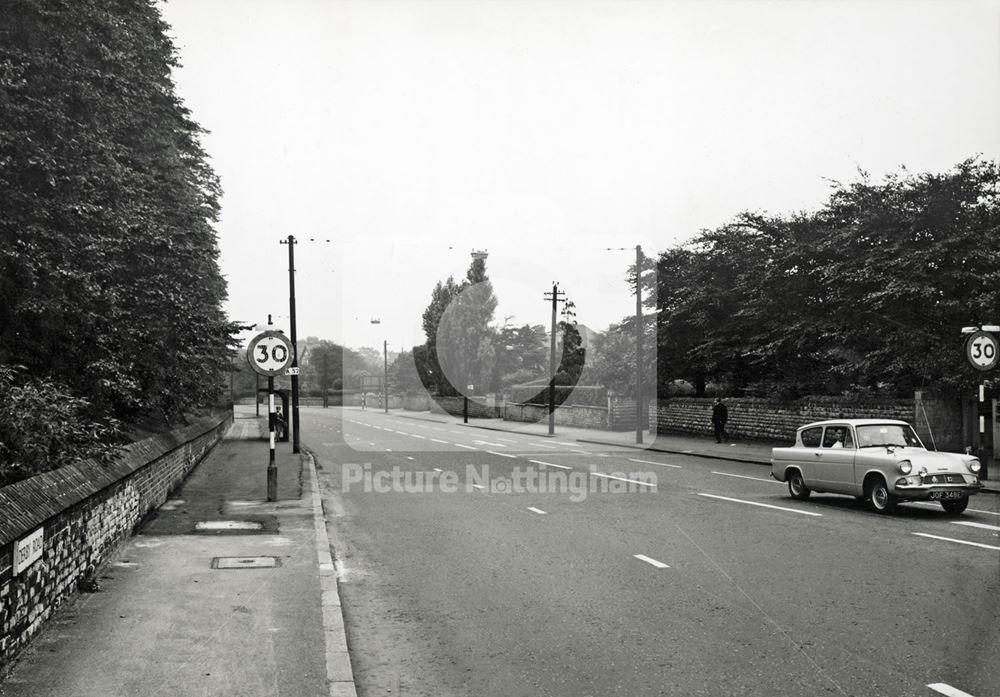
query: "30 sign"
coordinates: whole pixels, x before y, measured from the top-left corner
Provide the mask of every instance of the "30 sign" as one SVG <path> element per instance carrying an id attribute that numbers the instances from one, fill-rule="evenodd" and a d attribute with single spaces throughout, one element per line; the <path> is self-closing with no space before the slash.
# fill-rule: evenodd
<path id="1" fill-rule="evenodd" d="M 269 330 L 257 335 L 250 341 L 247 351 L 247 359 L 252 369 L 259 374 L 272 377 L 282 374 L 292 360 L 292 346 L 288 339 L 279 331 Z"/>
<path id="2" fill-rule="evenodd" d="M 966 354 L 972 366 L 980 371 L 986 371 L 995 367 L 1000 357 L 997 340 L 993 334 L 985 331 L 977 331 L 969 336 L 966 345 Z"/>

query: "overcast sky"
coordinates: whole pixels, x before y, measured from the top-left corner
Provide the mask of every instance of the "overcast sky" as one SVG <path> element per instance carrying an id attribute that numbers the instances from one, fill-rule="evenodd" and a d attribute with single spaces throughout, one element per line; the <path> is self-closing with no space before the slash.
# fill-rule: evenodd
<path id="1" fill-rule="evenodd" d="M 296 235 L 298 335 L 329 338 L 354 346 L 410 347 L 424 341 L 420 318 L 436 281 L 465 274 L 472 249 L 489 251 L 487 267 L 499 299 L 498 322 L 548 323 L 549 311 L 542 297 L 555 280 L 577 305 L 578 321 L 598 330 L 635 310 L 624 276 L 638 243 L 650 254 L 677 245 L 747 209 L 782 214 L 819 208 L 830 194 L 830 180 L 852 181 L 860 167 L 878 178 L 905 165 L 910 171 L 942 171 L 973 155 L 1000 160 L 1000 3 L 993 0 L 717 2 L 475 1 L 175 0 L 160 5 L 184 65 L 175 75 L 180 95 L 209 134 L 202 139 L 225 190 L 219 236 L 233 320 L 265 322 L 269 312 L 288 329 L 287 234 Z"/>

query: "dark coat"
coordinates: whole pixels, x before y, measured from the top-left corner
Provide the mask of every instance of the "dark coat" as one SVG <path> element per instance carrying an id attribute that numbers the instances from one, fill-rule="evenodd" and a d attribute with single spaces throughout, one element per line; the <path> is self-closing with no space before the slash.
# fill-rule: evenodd
<path id="1" fill-rule="evenodd" d="M 723 424 L 727 423 L 728 417 L 728 409 L 724 404 L 718 403 L 713 406 L 712 415 L 712 424 Z"/>

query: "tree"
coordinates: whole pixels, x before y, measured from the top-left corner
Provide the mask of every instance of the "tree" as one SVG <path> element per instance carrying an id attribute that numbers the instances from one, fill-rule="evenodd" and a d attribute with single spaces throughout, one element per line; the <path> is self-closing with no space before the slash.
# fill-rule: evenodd
<path id="1" fill-rule="evenodd" d="M 4 193 L 4 215 L 0 217 L 0 363 L 23 363 L 33 375 L 49 376 L 84 398 L 93 413 L 108 411 L 127 419 L 152 410 L 170 419 L 215 400 L 229 370 L 235 327 L 227 322 L 221 307 L 227 290 L 219 268 L 215 231 L 220 188 L 198 140 L 202 131 L 176 96 L 169 72 L 178 62 L 156 5 L 139 0 L 127 0 L 110 5 L 97 0 L 63 3 L 52 0 L 9 0 L 4 7 L 4 39 L 0 46 L 0 186 Z"/>

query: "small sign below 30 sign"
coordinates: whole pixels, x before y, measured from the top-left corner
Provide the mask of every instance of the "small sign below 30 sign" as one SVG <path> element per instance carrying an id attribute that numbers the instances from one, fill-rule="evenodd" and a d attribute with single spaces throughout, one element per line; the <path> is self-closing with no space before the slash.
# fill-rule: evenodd
<path id="1" fill-rule="evenodd" d="M 966 354 L 972 366 L 980 371 L 986 371 L 996 367 L 999 357 L 997 340 L 993 334 L 985 331 L 977 331 L 969 336 L 966 345 Z"/>
<path id="2" fill-rule="evenodd" d="M 247 351 L 247 359 L 252 369 L 259 374 L 272 377 L 282 374 L 292 360 L 292 345 L 281 332 L 270 330 L 257 335 L 250 341 Z"/>

